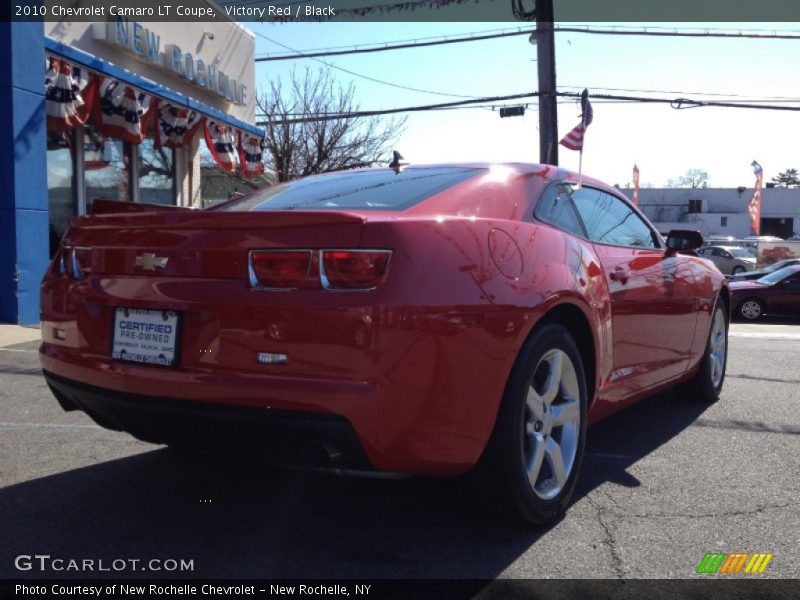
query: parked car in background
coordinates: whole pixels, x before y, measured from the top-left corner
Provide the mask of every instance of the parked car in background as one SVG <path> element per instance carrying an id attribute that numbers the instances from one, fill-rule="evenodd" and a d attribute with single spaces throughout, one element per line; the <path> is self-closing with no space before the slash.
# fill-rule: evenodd
<path id="1" fill-rule="evenodd" d="M 756 257 L 744 248 L 729 246 L 706 246 L 697 250 L 698 255 L 713 262 L 722 273 L 728 275 L 735 275 L 749 271 L 755 270 L 756 264 Z"/>
<path id="2" fill-rule="evenodd" d="M 717 401 L 725 376 L 730 301 L 726 279 L 708 261 L 684 254 L 702 245 L 697 231 L 672 231 L 665 242 L 637 208 L 615 188 L 592 179 L 550 165 L 480 164 L 354 170 L 311 176 L 266 188 L 205 210 L 108 201 L 95 201 L 92 214 L 73 219 L 41 288 L 42 341 L 40 356 L 46 381 L 65 410 L 83 410 L 101 425 L 153 443 L 265 454 L 280 463 L 446 476 L 476 469 L 475 477 L 504 510 L 533 523 L 551 522 L 564 512 L 575 487 L 584 451 L 587 425 L 633 402 L 679 383 L 694 401 Z"/>
<path id="3" fill-rule="evenodd" d="M 750 321 L 756 320 L 767 314 L 793 315 L 800 314 L 800 265 L 793 265 L 775 271 L 756 280 L 732 282 L 730 284 L 732 303 L 737 317 Z"/>
<path id="4" fill-rule="evenodd" d="M 738 240 L 734 236 L 716 235 L 711 235 L 704 237 L 704 241 L 703 246 L 712 246 L 716 245 L 727 246 L 738 246 L 739 244 Z"/>
<path id="5" fill-rule="evenodd" d="M 767 242 L 769 243 L 780 242 L 785 241 L 781 238 L 776 236 L 749 236 L 739 240 L 739 245 L 751 249 L 755 252 L 759 244 Z"/>
<path id="6" fill-rule="evenodd" d="M 794 265 L 800 264 L 800 259 L 788 259 L 779 261 L 759 270 L 741 273 L 733 275 L 729 278 L 729 281 L 744 281 L 760 279 L 762 277 L 782 268 Z"/>

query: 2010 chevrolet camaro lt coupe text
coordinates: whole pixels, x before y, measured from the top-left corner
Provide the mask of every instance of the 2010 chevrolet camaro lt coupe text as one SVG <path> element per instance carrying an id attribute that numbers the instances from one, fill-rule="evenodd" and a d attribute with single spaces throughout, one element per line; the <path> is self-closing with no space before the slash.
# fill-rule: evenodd
<path id="1" fill-rule="evenodd" d="M 641 213 L 613 187 L 553 166 L 529 164 L 468 164 L 354 170 L 314 176 L 276 185 L 204 210 L 96 200 L 92 214 L 74 219 L 43 281 L 41 362 L 47 382 L 65 410 L 82 409 L 100 424 L 158 444 L 260 453 L 279 463 L 432 475 L 456 475 L 472 470 L 502 505 L 532 523 L 550 522 L 563 512 L 573 491 L 583 456 L 587 425 L 666 387 L 682 384 L 683 393 L 707 402 L 718 399 L 725 375 L 730 300 L 725 279 L 710 262 L 691 254 L 703 241 L 696 231 L 673 231 L 665 242 Z"/>

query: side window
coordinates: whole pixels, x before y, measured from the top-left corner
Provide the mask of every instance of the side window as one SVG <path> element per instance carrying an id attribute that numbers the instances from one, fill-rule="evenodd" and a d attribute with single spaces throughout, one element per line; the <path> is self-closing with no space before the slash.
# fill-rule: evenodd
<path id="1" fill-rule="evenodd" d="M 585 187 L 572 193 L 572 199 L 591 240 L 601 243 L 646 248 L 656 248 L 660 247 L 651 228 L 619 198 L 599 190 Z"/>
<path id="2" fill-rule="evenodd" d="M 580 237 L 586 237 L 586 233 L 583 229 L 570 198 L 570 188 L 560 185 L 554 185 L 545 191 L 536 206 L 535 215 L 538 219 Z"/>
<path id="3" fill-rule="evenodd" d="M 800 289 L 800 274 L 797 274 L 792 277 L 786 279 L 787 284 L 786 287 L 793 289 Z"/>

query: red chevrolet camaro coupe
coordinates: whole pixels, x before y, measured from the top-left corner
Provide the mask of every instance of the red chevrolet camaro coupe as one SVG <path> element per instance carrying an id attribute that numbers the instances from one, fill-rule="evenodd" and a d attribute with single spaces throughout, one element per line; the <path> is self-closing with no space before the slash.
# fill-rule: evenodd
<path id="1" fill-rule="evenodd" d="M 535 524 L 550 521 L 561 515 L 574 489 L 583 454 L 587 425 L 629 404 L 675 384 L 701 401 L 716 401 L 724 381 L 730 301 L 725 279 L 713 265 L 689 252 L 703 243 L 696 231 L 673 231 L 665 242 L 638 209 L 613 187 L 556 167 L 531 164 L 469 164 L 355 170 L 314 176 L 277 185 L 205 210 L 97 201 L 91 215 L 74 219 L 43 282 L 41 362 L 47 382 L 65 410 L 83 410 L 101 425 L 154 443 L 259 452 L 279 462 L 430 475 L 456 475 L 475 468 L 499 502 Z"/>

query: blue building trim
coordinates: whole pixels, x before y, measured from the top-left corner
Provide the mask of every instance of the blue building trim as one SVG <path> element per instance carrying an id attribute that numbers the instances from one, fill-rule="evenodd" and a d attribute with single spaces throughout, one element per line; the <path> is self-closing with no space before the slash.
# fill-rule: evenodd
<path id="1" fill-rule="evenodd" d="M 0 311 L 0 321 L 31 325 L 39 323 L 39 294 L 40 282 L 49 263 L 48 233 L 49 229 L 46 159 L 46 121 L 43 72 L 39 65 L 44 65 L 44 28 L 41 22 L 0 22 L 0 107 L 0 146 L 6 153 L 0 163 L 0 180 L 2 187 L 0 198 Z"/>
<path id="2" fill-rule="evenodd" d="M 163 98 L 174 104 L 192 109 L 234 127 L 259 137 L 264 137 L 264 131 L 254 126 L 229 115 L 212 106 L 203 103 L 121 68 L 108 63 L 82 51 L 45 37 L 44 46 L 47 51 L 106 76 L 125 82 L 143 91 Z"/>

